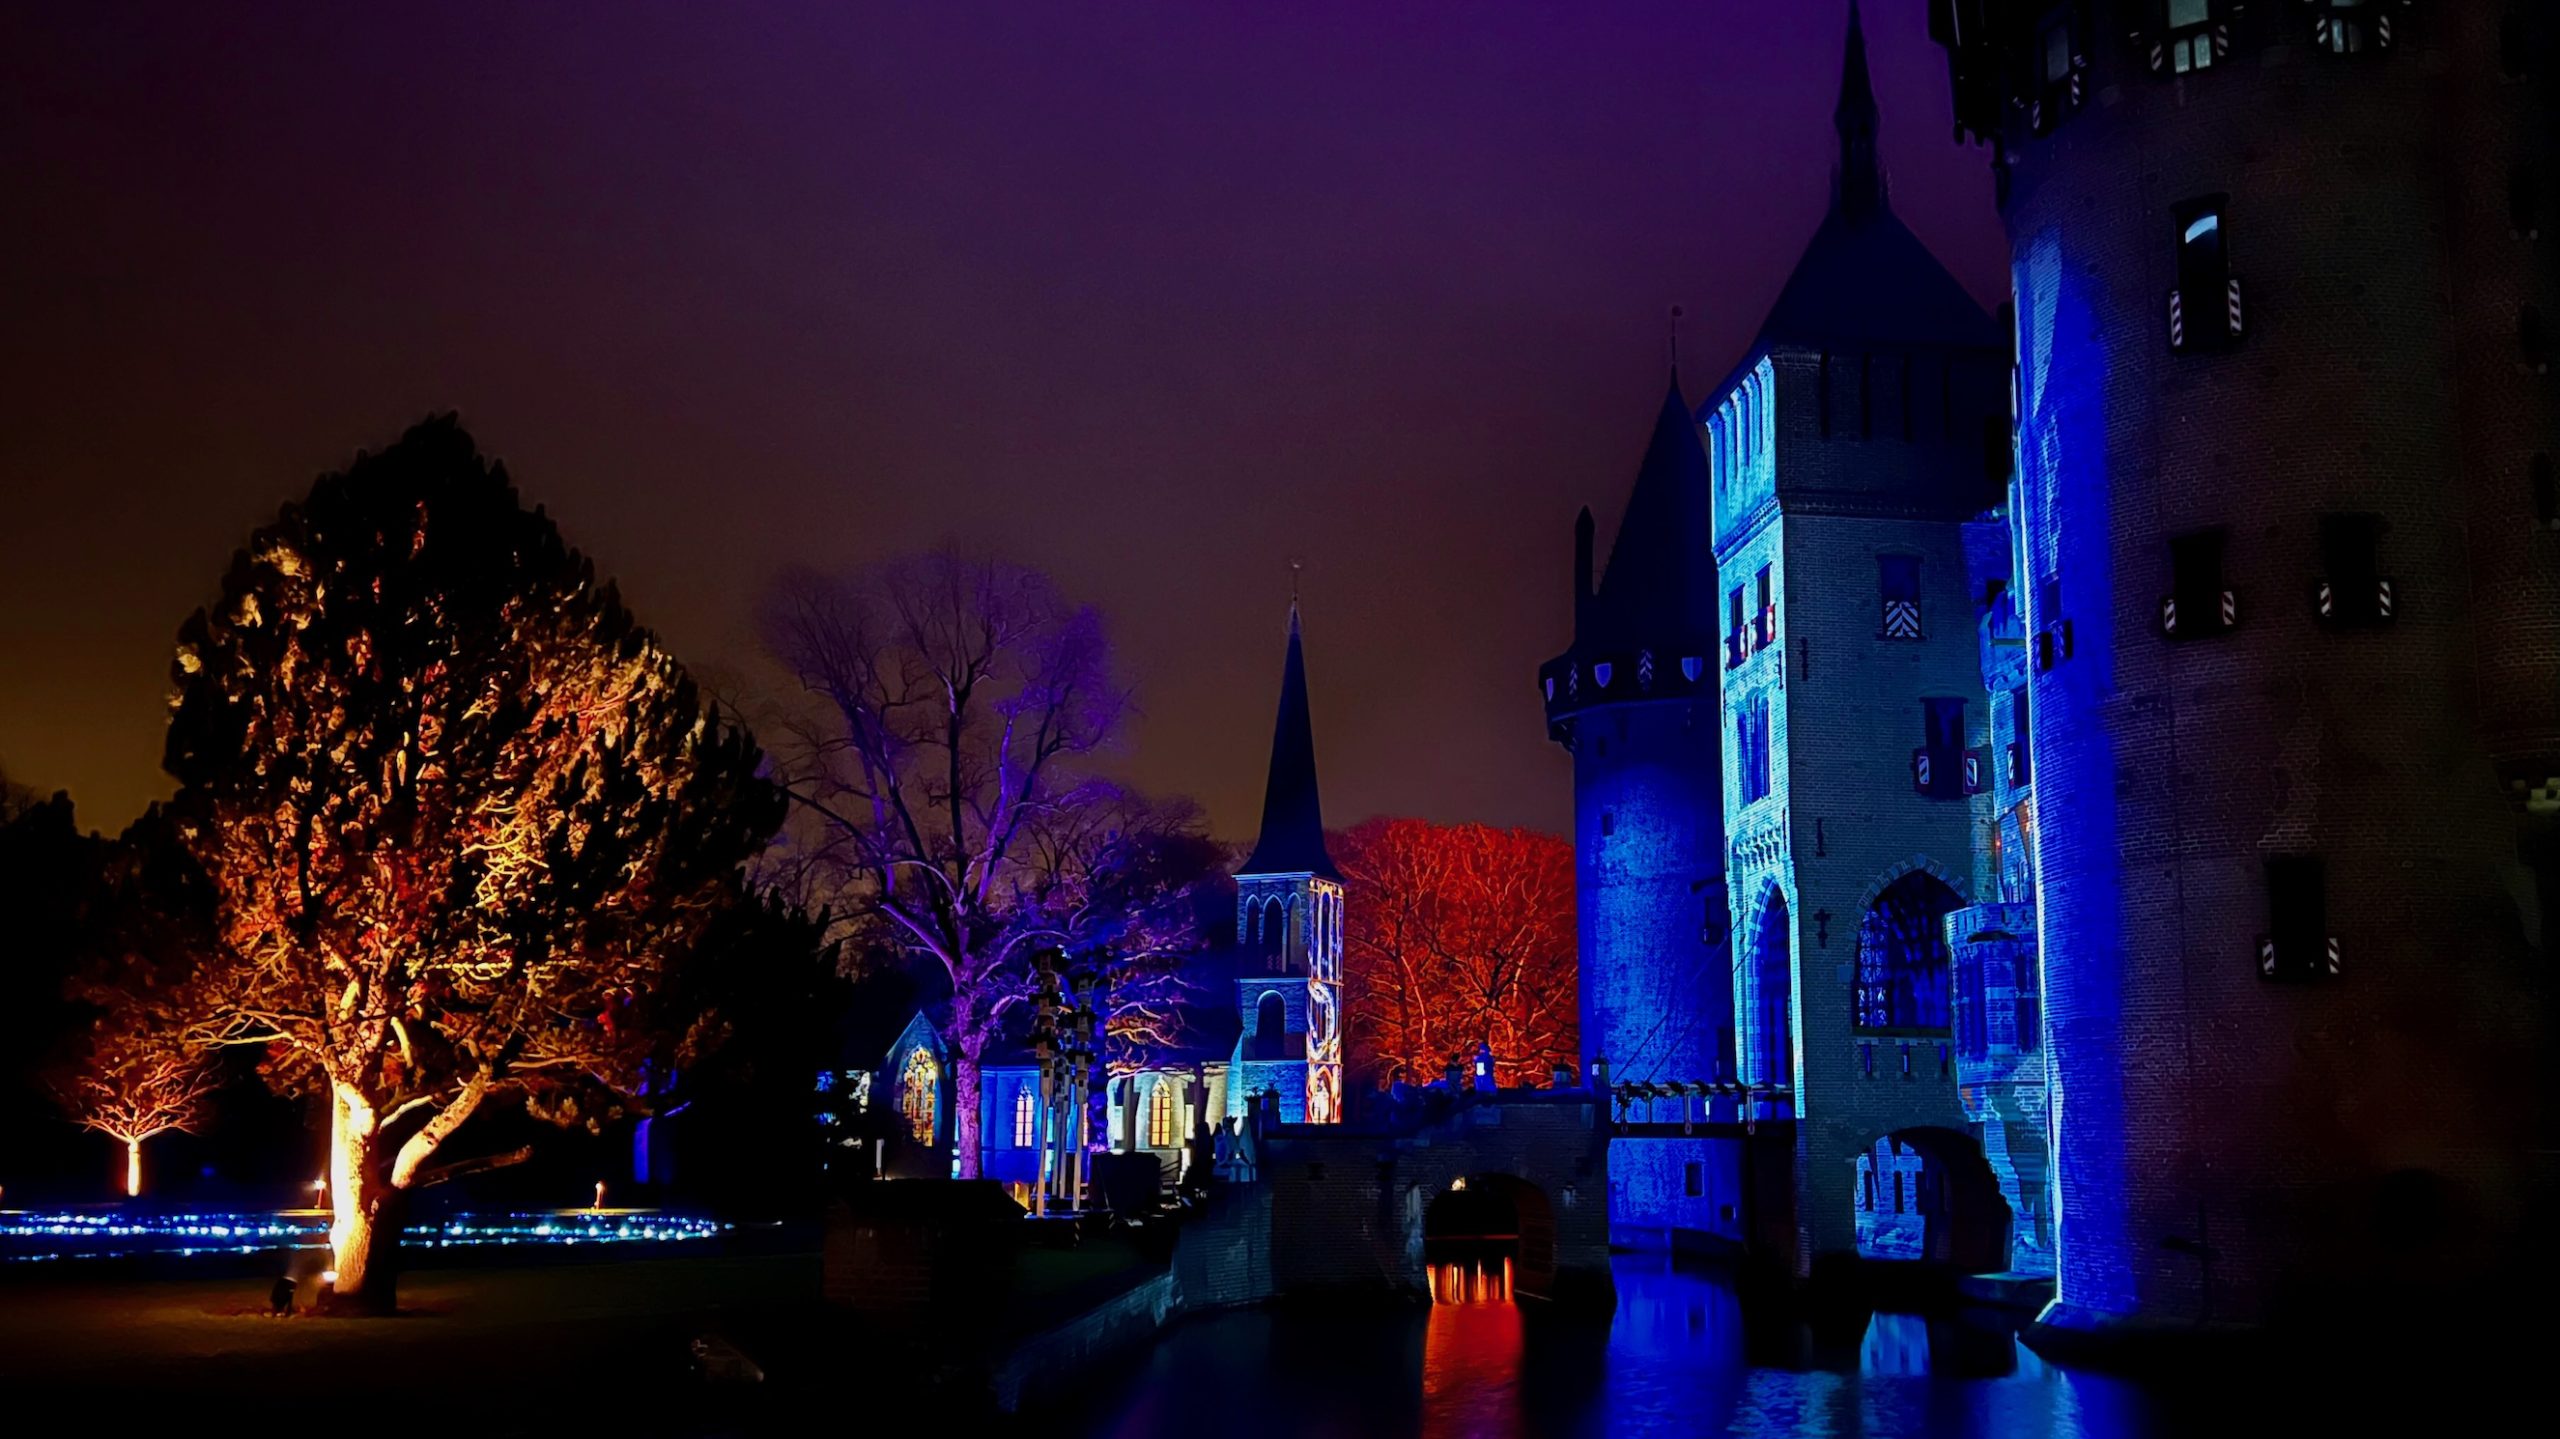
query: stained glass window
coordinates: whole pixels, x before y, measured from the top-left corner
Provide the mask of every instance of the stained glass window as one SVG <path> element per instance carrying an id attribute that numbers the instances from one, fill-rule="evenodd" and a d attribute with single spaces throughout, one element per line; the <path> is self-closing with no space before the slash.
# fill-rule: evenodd
<path id="1" fill-rule="evenodd" d="M 928 1051 L 919 1048 L 911 1054 L 902 1078 L 901 1109 L 916 1143 L 934 1145 L 937 1133 L 939 1065 Z"/>
<path id="2" fill-rule="evenodd" d="M 1031 1148 L 1037 1140 L 1038 1106 L 1036 1093 L 1032 1084 L 1026 1083 L 1017 1087 L 1013 1118 L 1013 1143 L 1016 1148 Z"/>

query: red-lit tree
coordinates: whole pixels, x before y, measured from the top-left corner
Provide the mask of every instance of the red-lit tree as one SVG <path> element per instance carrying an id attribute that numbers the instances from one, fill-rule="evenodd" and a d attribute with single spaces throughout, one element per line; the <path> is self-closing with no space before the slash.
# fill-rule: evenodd
<path id="1" fill-rule="evenodd" d="M 66 1111 L 83 1127 L 121 1141 L 126 1155 L 125 1194 L 138 1197 L 142 1185 L 141 1145 L 166 1132 L 192 1132 L 204 1118 L 219 1080 L 210 1056 L 165 1034 L 156 1034 L 111 1014 L 92 1029 L 77 1059 L 56 1082 L 56 1091 Z"/>
<path id="2" fill-rule="evenodd" d="M 1185 857 L 1208 853 L 1189 812 L 1143 801 L 1092 774 L 1086 763 L 1112 740 L 1128 707 L 1097 612 L 1068 602 L 1044 574 L 944 550 L 888 562 L 843 579 L 797 575 L 779 588 L 767 609 L 767 647 L 804 687 L 815 709 L 787 748 L 788 789 L 804 810 L 782 862 L 799 891 L 871 941 L 940 969 L 953 994 L 944 1038 L 952 1050 L 954 1141 L 963 1177 L 979 1174 L 981 1059 L 1013 1008 L 1029 1001 L 1038 955 L 1097 956 L 1116 968 L 1115 997 L 1161 1004 L 1172 979 L 1151 961 L 1178 948 Z"/>
<path id="3" fill-rule="evenodd" d="M 1337 836 L 1333 852 L 1347 882 L 1345 973 L 1352 1064 L 1373 1084 L 1427 1083 L 1443 1075 L 1450 1061 L 1471 1059 L 1481 1043 L 1492 1048 L 1497 1083 L 1508 1086 L 1546 1083 L 1557 1063 L 1572 1063 L 1577 1053 L 1573 855 L 1569 843 L 1550 834 L 1469 824 L 1439 825 L 1415 819 L 1378 819 Z"/>
<path id="4" fill-rule="evenodd" d="M 210 952 L 149 992 L 147 1005 L 199 1045 L 257 1045 L 271 1086 L 328 1098 L 336 1296 L 379 1306 L 391 1298 L 375 1242 L 412 1190 L 492 1159 L 431 1164 L 466 1120 L 504 1098 L 554 1123 L 596 1126 L 643 1083 L 643 1064 L 700 1048 L 719 1032 L 678 980 L 710 929 L 745 895 L 745 869 L 782 817 L 751 737 L 715 716 L 681 669 L 541 511 L 524 509 L 511 485 L 449 417 L 421 424 L 391 448 L 321 480 L 236 555 L 219 601 L 182 630 L 166 765 L 182 786 L 170 810 L 185 848 L 211 887 L 214 921 Z"/>

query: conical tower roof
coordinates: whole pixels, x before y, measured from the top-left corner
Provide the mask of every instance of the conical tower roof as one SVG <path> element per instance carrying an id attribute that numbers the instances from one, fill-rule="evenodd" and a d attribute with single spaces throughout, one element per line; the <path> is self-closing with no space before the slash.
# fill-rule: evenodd
<path id="1" fill-rule="evenodd" d="M 1607 646 L 1657 644 L 1668 652 L 1690 631 L 1713 626 L 1714 560 L 1705 540 L 1711 481 L 1696 419 L 1684 398 L 1676 371 L 1670 379 L 1597 593 L 1593 616 L 1598 633 L 1584 638 Z"/>
<path id="2" fill-rule="evenodd" d="M 1752 353 L 1780 347 L 1842 351 L 1869 346 L 1997 348 L 2005 343 L 1994 320 L 1892 211 L 1878 150 L 1879 116 L 1858 9 L 1853 0 L 1844 51 L 1842 83 L 1834 118 L 1840 149 L 1831 207 L 1761 327 Z"/>
<path id="3" fill-rule="evenodd" d="M 1328 879 L 1340 879 L 1325 846 L 1298 606 L 1293 599 L 1290 611 L 1287 646 L 1260 832 L 1252 853 L 1238 872 L 1240 876 L 1310 873 Z"/>

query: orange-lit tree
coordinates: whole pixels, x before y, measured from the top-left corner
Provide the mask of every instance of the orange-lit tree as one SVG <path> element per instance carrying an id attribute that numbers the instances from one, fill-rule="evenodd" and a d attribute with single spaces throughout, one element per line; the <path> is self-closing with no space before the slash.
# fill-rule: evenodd
<path id="1" fill-rule="evenodd" d="M 66 1110 L 83 1127 L 115 1138 L 124 1146 L 126 1162 L 124 1188 L 127 1197 L 139 1196 L 142 1183 L 141 1149 L 147 1141 L 168 1132 L 192 1132 L 205 1117 L 219 1078 L 210 1056 L 165 1034 L 156 1034 L 111 1014 L 92 1029 L 76 1061 L 57 1082 L 57 1092 Z"/>
<path id="2" fill-rule="evenodd" d="M 1497 1083 L 1508 1086 L 1546 1083 L 1556 1064 L 1574 1062 L 1578 1046 L 1573 855 L 1568 842 L 1543 833 L 1470 824 L 1441 825 L 1413 819 L 1378 819 L 1339 835 L 1333 851 L 1347 881 L 1345 970 L 1352 1063 L 1371 1084 L 1428 1083 L 1442 1076 L 1451 1060 L 1470 1060 L 1481 1043 L 1492 1049 Z"/>
<path id="3" fill-rule="evenodd" d="M 717 921 L 746 896 L 745 870 L 782 817 L 751 737 L 716 717 L 677 664 L 540 510 L 530 510 L 449 417 L 416 426 L 396 445 L 318 483 L 236 555 L 217 604 L 187 622 L 177 652 L 166 764 L 181 786 L 170 812 L 213 897 L 213 945 L 178 981 L 152 987 L 147 1004 L 196 1044 L 259 1046 L 264 1077 L 281 1092 L 325 1095 L 331 1117 L 329 1193 L 338 1300 L 380 1306 L 391 1298 L 376 1235 L 396 1226 L 408 1193 L 493 1158 L 433 1162 L 472 1115 L 507 1099 L 554 1123 L 596 1126 L 644 1084 L 643 1065 L 699 1047 L 718 1031 L 679 981 Z"/>
<path id="4" fill-rule="evenodd" d="M 771 654 L 799 680 L 812 704 L 784 752 L 790 793 L 802 808 L 787 863 L 803 893 L 873 940 L 940 970 L 952 993 L 944 1037 L 952 1052 L 954 1142 L 962 1176 L 979 1174 L 981 1059 L 1015 1007 L 1030 1002 L 1035 957 L 1062 952 L 1075 959 L 1102 945 L 1127 969 L 1170 945 L 1132 915 L 1173 913 L 1156 902 L 1190 822 L 1093 775 L 1087 762 L 1111 742 L 1128 707 L 1097 612 L 1067 601 L 1044 574 L 941 550 L 885 563 L 842 579 L 799 575 L 776 590 L 765 627 Z"/>

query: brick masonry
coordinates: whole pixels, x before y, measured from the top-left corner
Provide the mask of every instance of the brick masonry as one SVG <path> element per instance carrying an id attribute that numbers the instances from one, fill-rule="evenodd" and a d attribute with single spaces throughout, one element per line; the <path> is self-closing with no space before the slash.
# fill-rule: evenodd
<path id="1" fill-rule="evenodd" d="M 2525 235 L 2511 213 L 2512 174 L 2551 190 L 2546 51 L 2508 78 L 2500 27 L 2535 22 L 2534 7 L 2482 2 L 2366 9 L 2359 54 L 2323 53 L 2303 5 L 2249 6 L 2200 73 L 2154 72 L 2140 31 L 2078 36 L 2086 104 L 2037 138 L 2015 115 L 1999 136 L 2019 320 L 2021 577 L 2033 629 L 2071 622 L 2074 654 L 2032 680 L 2043 952 L 2058 1148 L 2061 1324 L 2256 1322 L 2376 1284 L 2489 1280 L 2520 1251 L 2546 1010 L 2528 978 L 2529 937 L 2546 930 L 2551 863 L 2519 849 L 2528 791 L 2560 767 L 2560 581 L 2528 477 L 2556 444 L 2553 378 L 2525 346 L 2524 306 L 2553 314 L 2552 243 Z M 2173 353 L 2164 300 L 2176 283 L 2173 207 L 2218 194 L 2246 332 L 2228 353 Z M 2318 855 L 2343 973 L 2319 983 L 2262 980 L 2255 945 L 2272 927 L 2263 864 L 2270 854 Z M 2323 512 L 2380 516 L 2380 571 L 2396 588 L 2391 624 L 2352 632 L 2323 625 L 2314 603 Z M 2220 526 L 2241 622 L 2233 633 L 2172 645 L 2157 632 L 2172 535 Z M 2386 10 L 2397 44 L 2374 44 Z"/>

